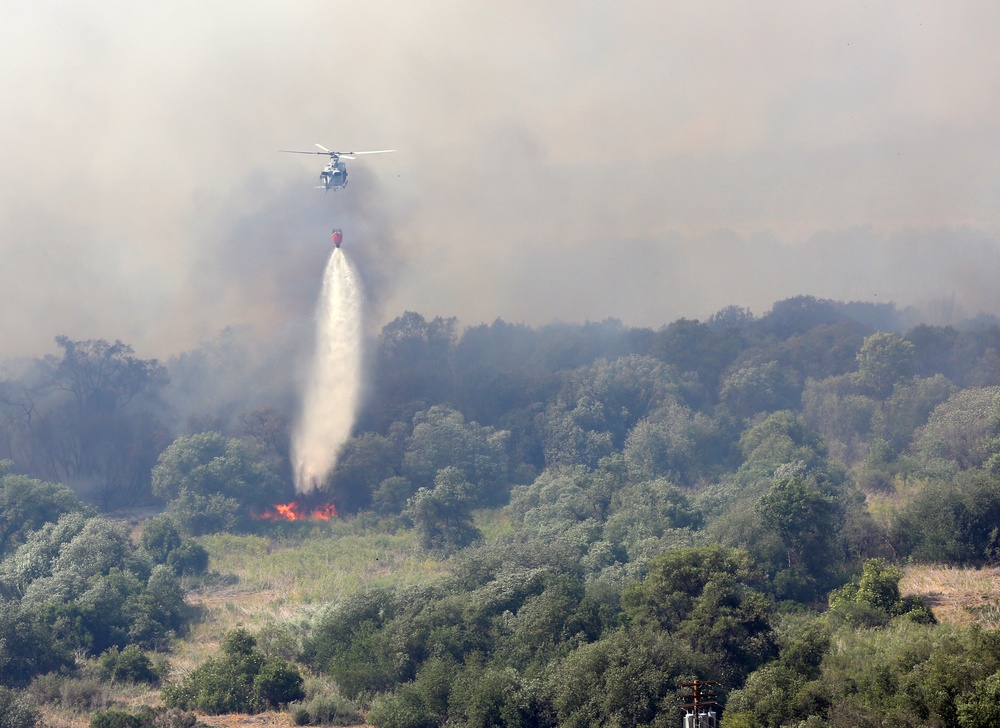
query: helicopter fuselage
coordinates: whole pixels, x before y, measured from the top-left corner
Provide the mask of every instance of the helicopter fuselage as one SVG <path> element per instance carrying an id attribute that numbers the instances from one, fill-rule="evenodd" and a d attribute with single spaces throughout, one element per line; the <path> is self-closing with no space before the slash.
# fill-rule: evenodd
<path id="1" fill-rule="evenodd" d="M 347 171 L 345 163 L 338 161 L 337 162 L 331 161 L 324 168 L 320 175 L 320 179 L 322 187 L 327 190 L 334 189 L 339 189 L 345 187 L 347 183 Z"/>

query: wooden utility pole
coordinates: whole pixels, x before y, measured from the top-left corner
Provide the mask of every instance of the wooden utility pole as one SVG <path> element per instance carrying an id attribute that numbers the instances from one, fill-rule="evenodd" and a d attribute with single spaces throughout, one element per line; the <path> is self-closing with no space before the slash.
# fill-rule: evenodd
<path id="1" fill-rule="evenodd" d="M 716 728 L 718 723 L 717 712 L 715 708 L 718 704 L 715 699 L 716 694 L 705 689 L 718 684 L 715 680 L 695 680 L 694 682 L 682 683 L 680 687 L 691 688 L 691 694 L 682 696 L 682 700 L 689 701 L 681 706 L 685 711 L 683 728 Z"/>

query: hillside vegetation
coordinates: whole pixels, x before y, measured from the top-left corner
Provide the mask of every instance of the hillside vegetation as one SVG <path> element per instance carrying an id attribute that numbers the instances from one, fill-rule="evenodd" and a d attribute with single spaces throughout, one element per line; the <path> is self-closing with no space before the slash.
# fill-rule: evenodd
<path id="1" fill-rule="evenodd" d="M 994 578 L 1000 535 L 1000 324 L 987 316 L 953 328 L 913 323 L 890 305 L 841 303 L 802 297 L 780 302 L 764 317 L 731 307 L 702 322 L 681 319 L 658 330 L 628 328 L 617 322 L 531 328 L 500 322 L 459 331 L 455 321 L 407 313 L 384 327 L 374 348 L 369 398 L 334 470 L 309 502 L 334 506 L 336 518 L 282 523 L 262 518 L 295 496 L 290 480 L 288 399 L 250 385 L 239 342 L 213 343 L 165 363 L 141 360 L 122 342 L 57 340 L 63 355 L 31 362 L 2 382 L 0 509 L 0 705 L 28 726 L 39 713 L 98 726 L 188 726 L 197 715 L 283 711 L 297 724 L 369 724 L 384 728 L 435 726 L 677 726 L 684 681 L 716 679 L 725 726 L 995 726 L 1000 684 L 1000 605 Z M 107 516 L 138 509 L 163 511 L 133 526 Z"/>

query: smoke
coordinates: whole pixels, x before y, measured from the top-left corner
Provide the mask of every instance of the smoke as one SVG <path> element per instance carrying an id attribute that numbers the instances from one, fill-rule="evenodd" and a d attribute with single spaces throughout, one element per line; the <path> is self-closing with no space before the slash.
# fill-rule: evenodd
<path id="1" fill-rule="evenodd" d="M 1000 21 L 997 3 L 874 3 L 777 0 L 769 4 L 585 0 L 581 3 L 399 2 L 143 3 L 16 3 L 0 23 L 0 95 L 9 102 L 0 118 L 0 145 L 5 151 L 0 195 L 0 311 L 0 358 L 53 353 L 54 335 L 127 341 L 141 356 L 165 358 L 212 338 L 226 326 L 251 326 L 260 341 L 311 315 L 328 251 L 309 246 L 335 223 L 349 232 L 351 261 L 364 277 L 369 321 L 382 324 L 407 309 L 476 323 L 500 318 L 532 324 L 616 317 L 636 326 L 705 315 L 732 302 L 759 310 L 788 295 L 892 297 L 905 306 L 929 287 L 988 301 L 998 297 L 975 249 L 954 246 L 936 231 L 978 230 L 995 249 L 1000 238 L 1000 94 L 1000 58 L 992 31 Z M 276 152 L 319 142 L 333 149 L 399 149 L 349 162 L 351 186 L 337 194 L 313 190 L 323 160 Z M 908 247 L 852 246 L 831 260 L 812 240 L 866 228 L 880 235 L 922 230 L 942 244 L 913 256 Z"/>
<path id="2" fill-rule="evenodd" d="M 296 492 L 305 493 L 316 489 L 334 467 L 338 450 L 350 435 L 359 404 L 362 386 L 363 332 L 363 290 L 359 275 L 339 248 L 335 248 L 326 267 L 317 313 L 316 345 L 312 368 L 305 388 L 300 417 L 293 434 L 292 449 Z"/>

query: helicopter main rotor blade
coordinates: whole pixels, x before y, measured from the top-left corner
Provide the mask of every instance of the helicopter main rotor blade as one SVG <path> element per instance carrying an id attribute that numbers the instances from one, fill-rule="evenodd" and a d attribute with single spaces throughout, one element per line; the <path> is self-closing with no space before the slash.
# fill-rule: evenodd
<path id="1" fill-rule="evenodd" d="M 368 154 L 385 153 L 394 152 L 397 150 L 376 150 L 374 151 L 365 151 L 349 152 L 344 154 L 359 155 Z"/>
<path id="2" fill-rule="evenodd" d="M 332 152 L 322 145 L 317 143 L 313 143 L 320 149 L 324 151 L 323 152 L 330 154 L 334 154 L 336 152 Z"/>
<path id="3" fill-rule="evenodd" d="M 288 153 L 295 153 L 315 155 L 321 155 L 328 154 L 325 152 L 304 151 L 294 150 L 278 150 L 279 152 Z"/>

